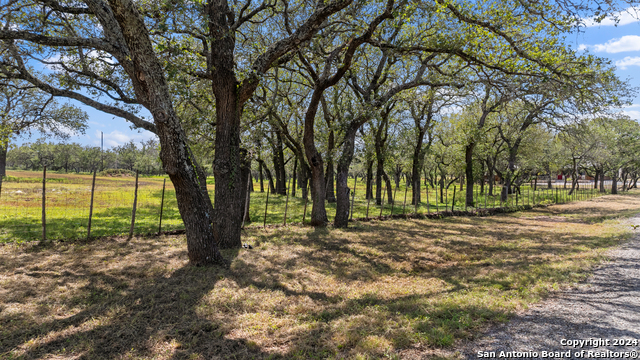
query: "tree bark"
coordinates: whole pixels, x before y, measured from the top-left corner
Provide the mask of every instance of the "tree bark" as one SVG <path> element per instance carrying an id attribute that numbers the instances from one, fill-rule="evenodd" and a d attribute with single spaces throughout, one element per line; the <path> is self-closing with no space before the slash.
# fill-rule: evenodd
<path id="1" fill-rule="evenodd" d="M 327 190 L 326 191 L 326 200 L 330 203 L 336 203 L 336 198 L 334 190 L 334 176 L 333 161 L 330 156 L 327 161 L 327 166 L 325 180 Z"/>
<path id="2" fill-rule="evenodd" d="M 386 183 L 387 194 L 388 204 L 392 204 L 394 200 L 393 197 L 393 189 L 391 180 L 387 174 L 385 173 L 383 173 L 383 177 Z"/>
<path id="3" fill-rule="evenodd" d="M 2 177 L 6 176 L 6 166 L 7 152 L 7 148 L 6 144 L 4 147 L 0 142 L 0 177 Z"/>
<path id="4" fill-rule="evenodd" d="M 502 189 L 501 196 L 501 201 L 506 202 L 508 198 L 508 194 L 512 192 L 511 187 L 516 169 L 516 158 L 520 143 L 520 139 L 517 139 L 512 147 L 509 148 L 508 163 L 508 167 L 505 173 L 504 185 Z"/>
<path id="5" fill-rule="evenodd" d="M 286 195 L 286 174 L 284 156 L 284 150 L 282 138 L 282 135 L 280 131 L 275 131 L 275 140 L 272 144 L 273 156 L 274 169 L 275 177 L 275 193 L 282 195 Z"/>
<path id="6" fill-rule="evenodd" d="M 360 126 L 360 123 L 351 123 L 345 134 L 345 136 L 342 147 L 342 152 L 337 164 L 336 185 L 336 203 L 336 215 L 334 219 L 334 226 L 338 228 L 346 228 L 348 225 L 350 206 L 350 190 L 347 183 L 349 168 L 353 158 L 355 146 L 355 139 L 357 131 Z"/>
<path id="7" fill-rule="evenodd" d="M 250 203 L 251 172 L 251 160 L 246 149 L 241 149 L 241 157 L 242 161 L 241 166 L 241 177 L 244 181 L 245 187 L 244 185 L 241 191 L 241 197 L 243 200 L 241 211 L 242 217 L 241 221 L 247 223 L 251 222 L 249 214 L 249 211 L 246 210 Z"/>
<path id="8" fill-rule="evenodd" d="M 473 207 L 475 206 L 474 199 L 474 192 L 473 185 L 474 187 L 473 164 L 473 151 L 475 146 L 475 142 L 470 142 L 465 148 L 465 173 L 467 185 L 465 196 L 466 206 Z"/>
<path id="9" fill-rule="evenodd" d="M 211 62 L 212 90 L 215 96 L 216 126 L 214 173 L 216 182 L 215 194 L 216 221 L 214 225 L 214 230 L 219 238 L 219 244 L 221 248 L 241 248 L 241 233 L 242 211 L 245 200 L 241 195 L 242 189 L 247 186 L 242 176 L 240 146 L 240 119 L 242 111 L 238 88 L 240 84 L 235 75 L 235 38 L 231 29 L 233 18 L 233 13 L 226 0 L 211 0 L 207 5 L 209 34 L 212 40 L 210 44 Z"/>
<path id="10" fill-rule="evenodd" d="M 333 151 L 335 147 L 335 136 L 334 131 L 332 127 L 332 120 L 328 113 L 327 109 L 323 106 L 323 112 L 324 112 L 326 121 L 329 128 L 329 132 L 327 148 L 327 160 L 325 177 L 326 191 L 326 200 L 330 203 L 336 203 L 336 198 L 334 190 L 334 176 Z"/>
<path id="11" fill-rule="evenodd" d="M 144 21 L 135 4 L 129 0 L 109 1 L 109 8 L 88 0 L 87 5 L 98 18 L 109 37 L 117 38 L 129 58 L 117 60 L 127 61 L 126 71 L 131 79 L 133 88 L 153 117 L 161 147 L 160 156 L 165 171 L 169 176 L 175 188 L 178 207 L 185 226 L 189 261 L 193 264 L 200 265 L 225 262 L 216 246 L 219 239 L 212 230 L 211 224 L 215 217 L 209 197 L 203 195 L 200 186 L 198 165 L 187 143 L 186 136 L 172 103 L 172 96 L 165 78 L 162 65 L 156 56 Z"/>
<path id="12" fill-rule="evenodd" d="M 377 158 L 376 169 L 376 190 L 375 201 L 376 205 L 382 205 L 382 191 L 383 186 L 382 182 L 383 180 L 384 166 L 384 160 L 381 153 L 380 154 L 376 151 Z"/>
<path id="13" fill-rule="evenodd" d="M 426 149 L 423 150 L 424 137 L 428 123 L 424 127 L 418 129 L 416 146 L 414 150 L 414 155 L 412 161 L 412 177 L 411 181 L 412 185 L 412 197 L 411 204 L 413 205 L 421 203 L 420 180 L 420 176 L 424 164 L 424 160 Z M 419 126 L 419 122 L 415 122 Z"/>
<path id="14" fill-rule="evenodd" d="M 311 172 L 311 195 L 313 203 L 310 222 L 312 226 L 325 226 L 328 222 L 325 205 L 326 189 L 324 179 L 324 162 L 321 155 L 318 151 L 315 145 L 314 134 L 314 130 L 315 118 L 322 94 L 323 88 L 316 87 L 312 95 L 305 117 L 303 141 L 305 152 Z"/>
<path id="15" fill-rule="evenodd" d="M 373 197 L 372 181 L 373 179 L 373 169 L 372 171 L 374 161 L 372 160 L 368 160 L 367 162 L 366 185 L 366 199 L 372 199 Z"/>
<path id="16" fill-rule="evenodd" d="M 263 162 L 259 160 L 258 161 L 258 171 L 259 175 L 260 191 L 262 193 L 264 193 L 264 188 L 263 169 Z"/>
<path id="17" fill-rule="evenodd" d="M 298 177 L 297 173 L 297 169 L 298 161 L 297 156 L 294 160 L 294 166 L 292 174 L 293 182 L 291 190 L 291 196 L 294 197 L 296 196 L 296 181 Z"/>

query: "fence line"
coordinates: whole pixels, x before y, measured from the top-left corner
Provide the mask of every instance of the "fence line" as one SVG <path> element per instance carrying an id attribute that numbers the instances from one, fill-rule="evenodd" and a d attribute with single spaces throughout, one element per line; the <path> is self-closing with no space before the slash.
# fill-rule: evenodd
<path id="1" fill-rule="evenodd" d="M 0 242 L 70 238 L 74 239 L 118 235 L 129 235 L 155 233 L 163 230 L 170 231 L 184 228 L 177 207 L 173 188 L 166 189 L 166 178 L 150 187 L 150 182 L 143 178 L 136 187 L 129 179 L 114 187 L 98 186 L 98 181 L 94 176 L 86 188 L 79 183 L 73 182 L 73 188 L 62 187 L 43 170 L 41 191 L 31 182 L 4 181 L 4 193 L 0 201 Z M 504 188 L 495 186 L 493 195 L 489 195 L 486 187 L 482 192 L 479 185 L 475 185 L 473 191 L 473 206 L 466 206 L 466 191 L 454 189 L 441 188 L 440 184 L 434 187 L 420 185 L 416 190 L 425 194 L 426 198 L 414 203 L 414 215 L 431 215 L 435 197 L 435 213 L 445 214 L 465 210 L 476 211 L 495 208 L 519 208 L 543 204 L 560 204 L 572 201 L 590 199 L 601 194 L 598 190 L 580 183 L 580 188 L 570 193 L 571 188 L 560 186 L 533 189 L 532 184 L 522 184 L 517 193 L 507 194 L 505 203 L 500 193 Z M 288 182 L 287 195 L 271 194 L 268 186 L 266 195 L 257 191 L 250 194 L 253 198 L 248 208 L 253 224 L 278 224 L 305 222 L 309 195 L 308 186 L 305 198 L 292 196 L 291 181 Z M 391 192 L 385 181 L 378 216 L 406 215 L 406 206 L 409 187 L 405 186 L 402 210 L 396 204 L 399 186 Z M 349 219 L 368 219 L 372 198 L 367 198 L 367 191 L 363 191 L 360 197 L 356 191 L 360 184 L 355 177 L 352 190 Z M 335 204 L 327 204 L 327 212 L 330 222 L 335 214 Z M 375 196 L 377 189 L 375 183 L 370 183 L 371 194 Z M 391 193 L 391 199 L 385 203 L 387 193 Z M 42 231 L 39 236 L 37 228 L 41 225 Z M 41 194 L 41 205 L 36 203 Z M 453 196 L 449 207 L 448 196 Z M 497 207 L 496 196 L 501 206 Z M 109 179 L 101 178 L 100 183 Z"/>

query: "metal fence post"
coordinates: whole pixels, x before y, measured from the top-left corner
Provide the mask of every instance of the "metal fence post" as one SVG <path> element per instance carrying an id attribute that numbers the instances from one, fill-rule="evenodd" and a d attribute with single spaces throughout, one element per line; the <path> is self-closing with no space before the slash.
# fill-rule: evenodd
<path id="1" fill-rule="evenodd" d="M 454 210 L 455 201 L 456 199 L 455 200 L 456 191 L 456 187 L 454 184 L 454 188 L 452 200 L 451 212 L 455 211 Z"/>
<path id="2" fill-rule="evenodd" d="M 383 189 L 382 197 L 381 202 L 381 207 L 379 217 L 381 217 L 383 212 L 385 196 L 387 191 L 387 186 L 386 183 Z"/>
<path id="3" fill-rule="evenodd" d="M 163 208 L 165 192 L 166 181 L 166 177 L 164 180 L 163 178 L 163 184 L 161 200 L 160 214 L 159 219 L 158 234 L 162 233 L 161 232 L 161 229 L 163 213 Z"/>
<path id="4" fill-rule="evenodd" d="M 370 198 L 367 193 L 366 195 L 367 199 L 367 201 L 366 216 L 364 217 L 368 219 L 369 210 L 370 206 L 370 200 L 371 198 L 373 195 L 372 183 L 372 179 L 369 183 L 369 186 L 371 190 L 371 195 L 372 195 Z M 306 210 L 306 206 L 305 204 L 305 208 Z M 366 193 L 366 189 L 365 192 Z"/>
<path id="5" fill-rule="evenodd" d="M 42 190 L 42 242 L 44 243 L 46 240 L 46 186 L 46 166 L 44 166 L 43 169 Z"/>
<path id="6" fill-rule="evenodd" d="M 90 210 L 89 215 L 87 233 L 87 240 L 91 239 L 90 238 L 91 233 L 92 215 L 93 211 L 94 195 L 95 186 L 96 174 L 96 169 L 94 169 L 91 191 L 90 206 Z"/>
<path id="7" fill-rule="evenodd" d="M 405 215 L 406 206 L 406 202 L 408 187 L 405 187 L 404 201 L 403 204 L 403 215 Z"/>
<path id="8" fill-rule="evenodd" d="M 289 185 L 286 192 L 287 192 L 286 200 L 285 205 L 285 209 L 284 216 L 283 225 L 286 226 L 287 216 L 288 205 L 289 195 L 289 189 L 291 185 L 291 179 L 290 177 Z"/>
<path id="9" fill-rule="evenodd" d="M 264 218 L 263 223 L 263 228 L 266 227 L 266 221 L 268 205 L 270 190 L 270 186 L 268 186 L 267 195 L 265 206 Z M 306 215 L 306 208 L 308 196 L 305 200 L 305 205 L 303 219 L 303 224 L 304 222 L 304 218 Z"/>
<path id="10" fill-rule="evenodd" d="M 131 240 L 134 230 L 136 212 L 137 204 L 138 181 L 138 178 L 139 174 L 137 169 L 136 172 L 135 184 L 134 193 L 134 199 L 132 213 L 131 223 L 128 240 Z"/>
<path id="11" fill-rule="evenodd" d="M 353 219 L 353 212 L 355 199 L 355 195 L 357 186 L 357 175 L 355 175 L 354 178 L 354 189 L 352 194 L 351 211 L 350 215 L 350 219 Z"/>

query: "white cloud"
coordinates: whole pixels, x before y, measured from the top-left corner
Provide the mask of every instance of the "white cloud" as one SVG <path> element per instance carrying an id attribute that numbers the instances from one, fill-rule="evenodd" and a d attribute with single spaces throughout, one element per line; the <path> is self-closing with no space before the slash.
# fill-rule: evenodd
<path id="1" fill-rule="evenodd" d="M 625 10 L 621 12 L 617 15 L 618 21 L 617 25 L 621 26 L 633 23 L 639 21 L 640 7 L 630 7 Z M 615 26 L 616 24 L 615 17 L 607 17 L 599 23 L 595 22 L 593 18 L 582 19 L 586 27 L 605 26 Z"/>
<path id="2" fill-rule="evenodd" d="M 110 133 L 104 133 L 104 143 L 105 147 L 112 147 L 119 146 L 128 142 L 133 138 L 117 130 L 115 130 Z M 101 136 L 100 131 L 97 130 L 95 133 L 99 144 L 100 136 Z"/>
<path id="3" fill-rule="evenodd" d="M 625 70 L 630 66 L 640 66 L 640 57 L 630 57 L 628 56 L 621 60 L 616 61 L 615 65 L 619 68 L 623 70 Z"/>
<path id="4" fill-rule="evenodd" d="M 587 49 L 588 47 L 588 46 L 584 44 L 580 44 L 577 49 L 579 51 L 583 51 Z"/>
<path id="5" fill-rule="evenodd" d="M 141 141 L 146 140 L 153 138 L 156 138 L 156 135 L 148 131 L 144 130 L 140 132 L 133 132 L 126 134 L 118 130 L 115 130 L 109 133 L 104 132 L 104 144 L 105 148 L 115 147 L 120 146 L 132 140 L 138 145 Z M 98 147 L 100 144 L 100 139 L 101 133 L 98 129 L 95 132 L 95 140 L 93 141 Z"/>
<path id="6" fill-rule="evenodd" d="M 612 39 L 603 44 L 598 44 L 590 46 L 597 52 L 616 53 L 630 51 L 640 51 L 640 36 L 634 35 L 627 35 L 619 38 Z"/>
<path id="7" fill-rule="evenodd" d="M 640 111 L 630 110 L 624 110 L 626 111 L 622 111 L 622 113 L 628 116 L 633 119 L 638 120 L 640 120 Z"/>
<path id="8" fill-rule="evenodd" d="M 628 116 L 633 119 L 638 120 L 640 120 L 640 110 L 630 110 L 633 109 L 640 109 L 640 104 L 630 104 L 632 105 L 625 106 L 621 112 L 623 114 Z"/>

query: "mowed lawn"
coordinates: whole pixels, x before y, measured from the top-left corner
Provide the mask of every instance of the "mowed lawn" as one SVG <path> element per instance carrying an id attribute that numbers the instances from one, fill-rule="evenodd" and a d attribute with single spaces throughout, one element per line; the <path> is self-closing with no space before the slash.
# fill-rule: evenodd
<path id="1" fill-rule="evenodd" d="M 188 266 L 184 236 L 140 237 L 128 242 L 118 237 L 89 241 L 68 241 L 39 246 L 34 243 L 0 245 L 0 359 L 264 359 L 346 359 L 419 358 L 423 356 L 454 356 L 458 340 L 471 338 L 490 323 L 506 321 L 510 315 L 543 298 L 548 293 L 579 282 L 593 265 L 605 259 L 605 250 L 629 238 L 634 233 L 627 219 L 640 211 L 640 195 L 635 192 L 527 211 L 488 217 L 453 217 L 436 220 L 402 220 L 356 223 L 348 230 L 302 227 L 246 230 L 243 241 L 254 246 L 251 250 L 225 251 L 225 256 L 232 260 L 230 268 Z"/>

